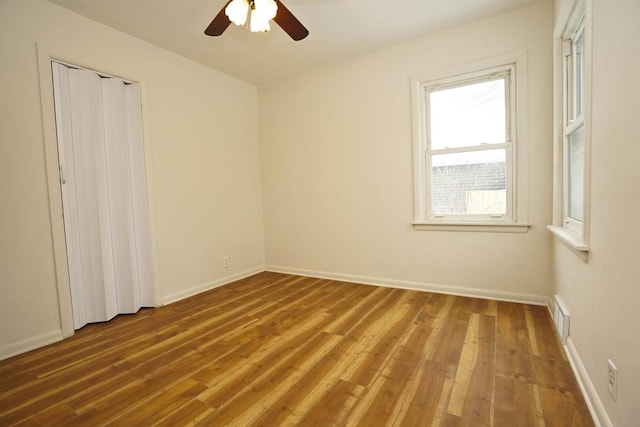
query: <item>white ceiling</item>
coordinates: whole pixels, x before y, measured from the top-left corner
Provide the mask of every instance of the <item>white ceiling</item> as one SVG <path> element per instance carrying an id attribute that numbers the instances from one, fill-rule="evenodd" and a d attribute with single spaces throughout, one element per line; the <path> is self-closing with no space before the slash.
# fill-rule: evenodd
<path id="1" fill-rule="evenodd" d="M 544 0 L 281 0 L 287 7 L 311 32 L 305 40 L 295 42 L 274 23 L 269 33 L 251 33 L 248 29 L 232 25 L 219 37 L 207 37 L 203 32 L 218 11 L 226 4 L 225 0 L 48 0 L 68 9 L 203 64 L 258 85 L 265 82 L 351 57 L 438 31 L 529 5 Z"/>

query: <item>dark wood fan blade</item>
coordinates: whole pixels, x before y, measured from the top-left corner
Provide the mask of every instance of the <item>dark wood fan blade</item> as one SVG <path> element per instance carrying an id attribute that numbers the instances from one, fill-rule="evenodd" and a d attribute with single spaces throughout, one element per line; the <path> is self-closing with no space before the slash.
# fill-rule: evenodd
<path id="1" fill-rule="evenodd" d="M 278 6 L 277 13 L 274 20 L 292 39 L 298 41 L 303 39 L 310 33 L 304 26 L 279 0 L 275 0 Z"/>
<path id="2" fill-rule="evenodd" d="M 229 0 L 216 16 L 205 30 L 204 33 L 210 36 L 219 36 L 227 29 L 231 22 L 225 13 L 226 6 L 233 0 Z"/>

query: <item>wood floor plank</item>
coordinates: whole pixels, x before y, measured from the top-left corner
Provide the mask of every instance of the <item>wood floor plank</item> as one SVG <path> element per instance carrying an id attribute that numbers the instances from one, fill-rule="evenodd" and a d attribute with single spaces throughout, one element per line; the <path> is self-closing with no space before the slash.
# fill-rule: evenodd
<path id="1" fill-rule="evenodd" d="M 588 409 L 582 405 L 586 404 L 582 400 L 576 399 L 576 394 L 562 392 L 555 390 L 540 388 L 540 392 L 541 404 L 546 424 L 549 427 L 575 427 L 591 425 L 591 418 L 585 418 L 588 414 Z"/>
<path id="2" fill-rule="evenodd" d="M 152 424 L 161 420 L 172 414 L 176 410 L 194 399 L 205 387 L 205 386 L 189 378 L 186 378 L 164 389 L 162 393 L 157 396 L 153 399 L 153 405 L 142 405 L 132 410 L 121 412 L 118 417 L 111 420 L 109 424 L 116 426 L 127 424 L 134 425 Z"/>
<path id="3" fill-rule="evenodd" d="M 433 349 L 433 353 L 430 359 L 442 363 L 457 363 L 461 354 L 463 347 L 470 315 L 465 309 L 465 305 L 468 299 L 463 299 L 457 298 L 453 300 L 453 306 L 448 314 L 449 321 L 442 324 L 442 336 L 438 345 Z"/>
<path id="4" fill-rule="evenodd" d="M 342 380 L 339 380 L 333 384 L 318 398 L 313 402 L 311 407 L 305 412 L 301 418 L 291 418 L 291 425 L 317 426 L 317 427 L 346 425 L 346 420 L 352 411 L 353 407 L 357 402 L 364 391 L 365 387 Z"/>
<path id="5" fill-rule="evenodd" d="M 445 329 L 455 303 L 455 297 L 432 294 L 426 302 L 422 313 L 418 318 L 424 332 L 428 333 L 428 338 L 424 341 L 420 340 L 420 345 L 413 348 L 419 355 L 402 396 L 389 419 L 396 425 L 403 423 L 406 416 L 411 423 L 428 415 L 419 410 L 420 416 L 415 412 L 411 414 L 409 409 L 419 407 L 414 402 L 422 402 L 418 405 L 421 409 L 424 404 L 423 399 L 430 391 L 430 384 L 433 377 L 428 367 L 433 366 L 438 366 L 438 371 L 444 371 L 448 374 L 448 364 L 430 363 L 433 359 L 436 349 L 440 347 L 440 340 L 445 336 Z M 449 388 L 446 392 L 448 401 Z M 436 412 L 430 411 L 431 416 Z"/>
<path id="6" fill-rule="evenodd" d="M 340 381 L 338 377 L 341 370 L 340 365 L 341 357 L 348 355 L 352 351 L 353 342 L 342 339 L 337 341 L 334 347 L 310 369 L 300 373 L 303 375 L 281 395 L 278 400 L 269 407 L 258 417 L 252 421 L 251 425 L 257 426 L 272 425 L 281 425 L 286 419 L 287 424 L 298 425 L 299 421 L 310 409 L 310 405 L 319 400 L 329 387 Z"/>
<path id="7" fill-rule="evenodd" d="M 509 376 L 519 379 L 535 383 L 536 377 L 533 362 L 533 356 L 529 339 L 529 335 L 526 323 L 524 311 L 521 305 L 501 302 L 498 307 L 496 345 L 496 375 Z"/>
<path id="8" fill-rule="evenodd" d="M 151 425 L 158 426 L 181 426 L 185 424 L 185 420 L 190 420 L 190 422 L 194 424 L 205 418 L 215 411 L 214 409 L 197 399 L 190 399 L 182 406 L 172 412 L 167 416 L 156 421 Z M 149 425 L 148 420 L 143 420 L 143 424 Z"/>
<path id="9" fill-rule="evenodd" d="M 529 383 L 520 379 L 498 375 L 496 378 L 496 391 L 495 422 L 495 426 L 516 426 L 531 427 L 538 426 L 534 407 L 532 403 L 534 398 L 530 394 Z"/>
<path id="10" fill-rule="evenodd" d="M 67 403 L 61 403 L 59 404 L 55 404 L 40 412 L 29 420 L 29 424 L 36 426 L 53 425 L 60 425 L 66 422 L 66 421 L 75 417 L 75 412 Z"/>
<path id="11" fill-rule="evenodd" d="M 301 327 L 290 331 L 284 339 L 273 339 L 249 356 L 247 363 L 237 364 L 236 360 L 228 360 L 229 364 L 225 366 L 207 384 L 209 391 L 198 397 L 216 409 L 221 407 L 229 400 L 229 396 L 233 396 L 246 387 L 246 378 L 251 378 L 253 383 L 257 378 L 270 374 L 272 369 L 276 369 L 288 361 L 292 354 L 305 348 L 313 343 L 313 339 L 320 336 L 318 328 L 332 319 L 328 316 L 313 318 Z"/>
<path id="12" fill-rule="evenodd" d="M 236 425 L 247 425 L 256 418 L 266 409 L 262 401 L 276 400 L 270 392 L 275 389 L 284 392 L 283 384 L 288 387 L 297 380 L 300 374 L 299 364 L 313 364 L 320 358 L 326 354 L 339 339 L 336 335 L 321 333 L 313 336 L 301 349 L 285 358 L 282 363 L 270 364 L 264 368 L 262 374 L 249 383 L 242 381 L 233 381 L 225 388 L 225 393 L 220 395 L 220 400 L 214 401 L 208 398 L 205 402 L 215 407 L 217 411 L 209 417 L 203 421 L 203 425 L 228 425 L 232 422 Z M 302 365 L 303 370 L 306 365 Z"/>
<path id="13" fill-rule="evenodd" d="M 314 401 L 322 398 L 325 393 L 337 383 L 341 382 L 353 385 L 354 381 L 347 381 L 340 379 L 348 369 L 355 366 L 364 366 L 357 363 L 358 356 L 374 353 L 378 356 L 381 351 L 372 344 L 373 336 L 356 341 L 346 337 L 328 353 L 325 358 L 316 365 L 311 373 L 307 373 L 301 381 L 292 387 L 286 395 L 282 396 L 278 404 L 274 405 L 274 411 L 268 411 L 258 419 L 254 421 L 256 425 L 275 425 L 272 423 L 282 421 L 283 416 L 287 415 L 287 422 L 297 424 L 302 416 L 309 411 Z M 377 311 L 384 310 L 387 315 L 377 319 L 374 323 L 366 322 L 361 324 L 369 324 L 369 330 L 381 331 L 384 324 L 398 325 L 398 322 L 391 322 L 386 316 L 398 316 L 405 314 L 408 320 L 415 317 L 417 313 L 416 308 L 411 312 L 405 305 L 403 300 L 398 300 L 394 305 L 382 304 Z M 389 330 L 379 342 L 394 341 L 389 339 L 394 330 Z M 356 372 L 355 376 L 362 375 L 364 371 Z M 364 331 L 360 336 L 367 337 Z M 363 365 L 371 366 L 370 362 Z"/>
<path id="14" fill-rule="evenodd" d="M 396 409 L 404 403 L 402 399 L 406 395 L 406 391 L 411 389 L 414 378 L 415 368 L 424 355 L 414 350 L 422 347 L 427 340 L 431 329 L 425 329 L 423 325 L 416 322 L 393 348 L 380 373 L 371 384 L 365 390 L 366 394 L 357 403 L 353 417 L 360 425 L 373 425 L 377 423 L 390 424 L 399 416 Z"/>
<path id="15" fill-rule="evenodd" d="M 463 409 L 472 375 L 475 370 L 478 359 L 478 338 L 479 318 L 479 314 L 472 314 L 469 320 L 455 378 L 448 405 L 447 412 L 458 417 L 462 415 Z"/>
<path id="16" fill-rule="evenodd" d="M 496 317 L 479 313 L 478 338 L 478 351 L 476 367 L 471 375 L 465 398 L 461 417 L 473 423 L 481 425 L 493 425 L 493 417 L 495 402 L 495 372 L 496 350 L 495 345 Z"/>
<path id="17" fill-rule="evenodd" d="M 593 426 L 593 422 L 545 307 L 386 288 L 269 272 L 264 272 L 160 308 L 140 310 L 138 314 L 118 316 L 108 323 L 87 325 L 67 340 L 0 362 L 0 425 L 107 425 L 368 426 Z"/>

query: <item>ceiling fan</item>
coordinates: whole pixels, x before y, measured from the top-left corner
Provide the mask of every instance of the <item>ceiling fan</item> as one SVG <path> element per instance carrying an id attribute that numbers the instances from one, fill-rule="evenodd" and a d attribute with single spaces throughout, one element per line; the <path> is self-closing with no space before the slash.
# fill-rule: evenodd
<path id="1" fill-rule="evenodd" d="M 284 6 L 280 0 L 229 0 L 216 16 L 205 30 L 205 34 L 211 36 L 218 36 L 222 34 L 232 22 L 238 25 L 245 25 L 248 16 L 250 16 L 250 28 L 252 32 L 269 31 L 269 21 L 272 19 L 294 40 L 298 41 L 304 39 L 309 33 L 302 23 Z"/>

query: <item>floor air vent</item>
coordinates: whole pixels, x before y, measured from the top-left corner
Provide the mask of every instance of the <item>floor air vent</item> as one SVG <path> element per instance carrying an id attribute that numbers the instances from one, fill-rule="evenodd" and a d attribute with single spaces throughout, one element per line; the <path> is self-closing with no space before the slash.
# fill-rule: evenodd
<path id="1" fill-rule="evenodd" d="M 562 302 L 558 295 L 554 295 L 553 302 L 553 319 L 555 326 L 560 338 L 563 345 L 566 344 L 566 340 L 569 334 L 569 313 L 565 306 Z"/>

